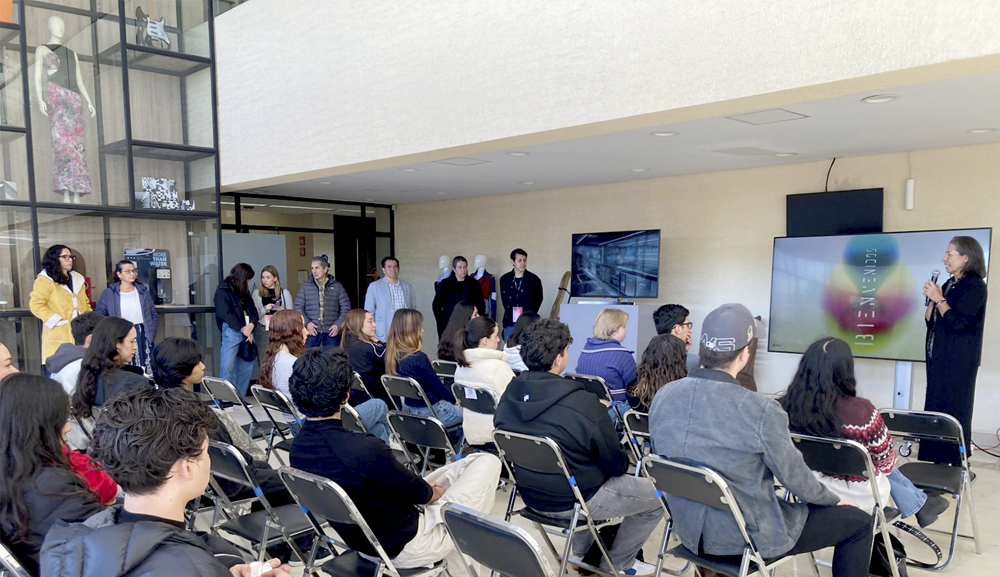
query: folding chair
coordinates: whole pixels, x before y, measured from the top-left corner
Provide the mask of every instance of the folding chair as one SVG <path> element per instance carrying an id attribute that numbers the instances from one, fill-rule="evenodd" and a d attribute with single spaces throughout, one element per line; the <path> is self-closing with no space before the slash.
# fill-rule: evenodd
<path id="1" fill-rule="evenodd" d="M 440 376 L 454 377 L 458 366 L 457 362 L 438 359 L 430 362 L 436 374 Z"/>
<path id="2" fill-rule="evenodd" d="M 576 373 L 565 373 L 564 377 L 581 383 L 587 391 L 592 393 L 598 396 L 602 403 L 609 407 L 613 407 L 618 418 L 618 422 L 621 423 L 623 419 L 623 415 L 620 410 L 614 402 L 610 392 L 604 379 L 598 376 L 580 374 Z"/>
<path id="3" fill-rule="evenodd" d="M 292 403 L 281 391 L 269 389 L 259 385 L 253 385 L 251 389 L 252 395 L 263 409 L 271 424 L 271 429 L 267 438 L 266 457 L 269 458 L 273 450 L 278 449 L 286 452 L 290 452 L 293 434 L 288 422 L 289 418 L 293 419 L 300 428 L 302 424 Z M 275 444 L 275 433 L 281 436 L 281 441 Z M 277 453 L 276 456 L 282 465 L 286 464 Z"/>
<path id="4" fill-rule="evenodd" d="M 31 576 L 9 549 L 2 543 L 0 543 L 0 577 L 31 577 Z"/>
<path id="5" fill-rule="evenodd" d="M 439 561 L 429 568 L 399 569 L 395 567 L 373 532 L 351 499 L 341 487 L 329 479 L 286 466 L 279 471 L 280 477 L 296 501 L 324 546 L 337 556 L 322 565 L 322 570 L 333 577 L 379 577 L 386 574 L 395 577 L 419 577 L 437 575 L 444 571 L 446 564 L 445 560 Z M 379 563 L 372 562 L 327 535 L 323 529 L 321 521 L 328 522 L 338 532 L 345 527 L 355 526 L 365 538 L 379 557 Z M 304 569 L 303 575 L 311 575 L 318 547 L 314 546 Z M 337 555 L 335 547 L 345 548 L 349 550 Z"/>
<path id="6" fill-rule="evenodd" d="M 644 456 L 646 443 L 650 442 L 651 436 L 649 430 L 649 414 L 634 410 L 629 410 L 623 415 L 624 429 L 637 464 L 636 471 L 636 476 L 639 476 L 639 470 L 638 463 Z"/>
<path id="7" fill-rule="evenodd" d="M 231 513 L 234 505 L 218 484 L 218 479 L 234 482 L 253 491 L 256 500 L 262 505 L 263 509 L 243 515 L 235 516 L 224 522 L 216 524 L 217 519 L 213 521 L 212 533 L 222 530 L 246 540 L 259 549 L 256 554 L 256 561 L 263 561 L 267 547 L 283 541 L 288 544 L 294 555 L 304 562 L 306 557 L 293 540 L 294 537 L 311 532 L 311 525 L 296 505 L 271 506 L 255 477 L 239 450 L 231 445 L 210 441 L 209 450 L 211 461 L 211 485 L 222 507 Z M 276 530 L 278 535 L 271 537 L 271 530 Z"/>
<path id="8" fill-rule="evenodd" d="M 343 427 L 347 430 L 355 431 L 367 434 L 369 432 L 360 416 L 354 408 L 349 405 L 344 405 L 341 411 L 341 419 Z"/>
<path id="9" fill-rule="evenodd" d="M 540 547 L 527 531 L 511 523 L 497 519 L 464 506 L 453 503 L 447 503 L 441 508 L 445 525 L 458 550 L 485 567 L 506 577 L 555 577 L 549 563 Z M 471 566 L 469 567 L 469 575 L 477 575 Z"/>
<path id="10" fill-rule="evenodd" d="M 516 513 L 530 521 L 541 534 L 547 546 L 555 557 L 561 560 L 558 576 L 565 576 L 567 564 L 571 562 L 575 565 L 600 574 L 618 577 L 619 571 L 615 566 L 598 532 L 601 527 L 620 522 L 620 518 L 597 522 L 592 519 L 587 504 L 566 464 L 559 446 L 550 438 L 517 433 L 497 429 L 492 434 L 501 458 L 516 486 L 511 492 L 505 522 L 510 520 L 518 487 L 529 485 L 541 475 L 561 478 L 566 483 L 565 494 L 574 498 L 575 502 L 571 519 L 555 518 L 526 506 Z M 584 562 L 581 558 L 571 557 L 573 534 L 589 529 L 603 557 L 612 569 L 610 573 Z M 549 533 L 566 538 L 565 548 L 559 552 L 549 537 Z"/>
<path id="11" fill-rule="evenodd" d="M 399 441 L 410 462 L 421 461 L 421 467 L 418 475 L 423 476 L 427 469 L 432 450 L 440 450 L 453 460 L 459 460 L 458 453 L 453 445 L 443 424 L 436 418 L 399 411 L 389 411 L 388 416 L 388 421 L 390 428 Z M 415 460 L 407 448 L 407 443 L 414 445 L 422 451 Z"/>
<path id="12" fill-rule="evenodd" d="M 881 495 L 878 490 L 876 472 L 870 455 L 863 445 L 853 440 L 825 438 L 792 433 L 791 437 L 797 449 L 802 453 L 804 461 L 811 470 L 828 475 L 836 475 L 866 478 L 874 500 L 876 504 L 873 512 L 875 533 L 880 533 L 887 552 L 894 551 L 888 530 L 890 523 L 899 517 L 899 511 L 885 506 L 889 495 Z M 892 577 L 899 577 L 897 565 L 892 563 Z"/>
<path id="13" fill-rule="evenodd" d="M 977 555 L 982 553 L 975 507 L 971 487 L 971 480 L 962 425 L 951 415 L 936 412 L 889 409 L 880 409 L 879 413 L 892 435 L 908 442 L 929 440 L 953 444 L 961 462 L 960 466 L 927 462 L 911 462 L 898 466 L 899 470 L 917 487 L 927 492 L 952 495 L 955 500 L 955 512 L 951 533 L 930 529 L 926 530 L 950 535 L 949 552 L 944 562 L 931 568 L 936 571 L 946 568 L 952 562 L 958 537 L 974 540 Z M 966 495 L 968 500 L 969 512 L 973 532 L 971 536 L 959 533 L 959 523 L 961 506 Z"/>
<path id="14" fill-rule="evenodd" d="M 246 430 L 251 439 L 264 439 L 270 433 L 273 423 L 261 423 L 254 415 L 252 411 L 230 382 L 220 378 L 210 377 L 204 377 L 202 385 L 203 390 L 209 394 L 212 400 L 219 409 L 225 411 L 227 407 L 234 406 L 242 407 L 251 421 L 242 427 Z"/>
<path id="15" fill-rule="evenodd" d="M 431 414 L 435 419 L 439 419 L 432 404 L 424 392 L 422 387 L 419 382 L 412 378 L 389 375 L 383 375 L 381 378 L 382 383 L 390 397 L 399 397 L 402 399 L 407 399 L 419 401 L 430 410 Z M 403 403 L 396 404 L 394 399 L 393 403 L 396 411 L 403 410 Z M 457 429 L 461 427 L 461 423 L 446 428 L 449 432 Z"/>
<path id="16" fill-rule="evenodd" d="M 731 562 L 715 557 L 701 557 L 681 544 L 669 550 L 668 554 L 731 577 L 746 577 L 751 573 L 750 564 L 753 563 L 761 575 L 772 575 L 773 569 L 793 557 L 789 556 L 778 559 L 769 564 L 764 560 L 746 529 L 745 519 L 735 498 L 723 477 L 709 467 L 685 465 L 654 454 L 644 457 L 641 463 L 644 475 L 651 480 L 664 509 L 667 520 L 655 575 L 659 574 L 663 561 L 665 548 L 673 528 L 673 522 L 666 499 L 667 494 L 697 502 L 718 510 L 731 513 L 745 543 L 740 563 Z"/>
<path id="17" fill-rule="evenodd" d="M 452 393 L 460 407 L 475 413 L 492 416 L 495 412 L 498 402 L 495 393 L 489 389 L 468 385 L 456 380 L 451 386 Z"/>

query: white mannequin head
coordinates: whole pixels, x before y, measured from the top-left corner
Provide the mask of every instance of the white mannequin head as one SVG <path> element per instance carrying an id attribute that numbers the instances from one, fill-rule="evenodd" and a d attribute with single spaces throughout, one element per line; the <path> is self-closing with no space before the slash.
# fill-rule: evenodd
<path id="1" fill-rule="evenodd" d="M 477 270 L 485 267 L 487 261 L 487 257 L 482 254 L 477 254 L 474 258 L 474 263 L 473 268 Z"/>
<path id="2" fill-rule="evenodd" d="M 438 268 L 445 270 L 449 269 L 451 264 L 451 258 L 446 255 L 440 255 L 438 262 Z"/>
<path id="3" fill-rule="evenodd" d="M 53 37 L 62 38 L 65 34 L 66 25 L 64 20 L 61 17 L 53 16 L 48 19 L 48 27 Z"/>

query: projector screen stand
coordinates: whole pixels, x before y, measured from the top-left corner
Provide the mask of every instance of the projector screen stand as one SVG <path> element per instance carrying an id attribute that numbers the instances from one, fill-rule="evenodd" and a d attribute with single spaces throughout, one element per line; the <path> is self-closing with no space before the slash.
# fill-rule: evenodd
<path id="1" fill-rule="evenodd" d="M 911 405 L 911 392 L 913 377 L 912 373 L 913 365 L 912 361 L 895 361 L 894 393 L 892 406 L 896 409 L 910 409 Z"/>

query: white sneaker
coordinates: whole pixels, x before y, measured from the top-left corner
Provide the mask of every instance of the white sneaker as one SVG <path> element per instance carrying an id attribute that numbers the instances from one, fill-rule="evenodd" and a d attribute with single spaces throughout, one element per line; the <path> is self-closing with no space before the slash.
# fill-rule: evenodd
<path id="1" fill-rule="evenodd" d="M 622 576 L 633 577 L 653 577 L 656 568 L 655 566 L 636 559 L 630 568 L 625 570 L 620 573 Z"/>

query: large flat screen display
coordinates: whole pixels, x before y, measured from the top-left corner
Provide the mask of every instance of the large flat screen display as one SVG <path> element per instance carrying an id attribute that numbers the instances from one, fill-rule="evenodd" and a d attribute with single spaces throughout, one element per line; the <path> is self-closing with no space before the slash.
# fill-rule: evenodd
<path id="1" fill-rule="evenodd" d="M 631 231 L 573 234 L 571 297 L 634 298 L 658 298 L 658 278 L 660 230 Z"/>
<path id="2" fill-rule="evenodd" d="M 982 245 L 988 267 L 991 236 L 991 228 L 775 239 L 772 266 L 771 305 L 768 344 L 768 351 L 803 353 L 818 337 L 833 336 L 846 340 L 857 357 L 918 361 L 925 361 L 925 333 L 923 284 L 935 270 L 940 271 L 939 285 L 948 279 L 941 260 L 952 237 L 963 235 L 972 236 Z"/>

